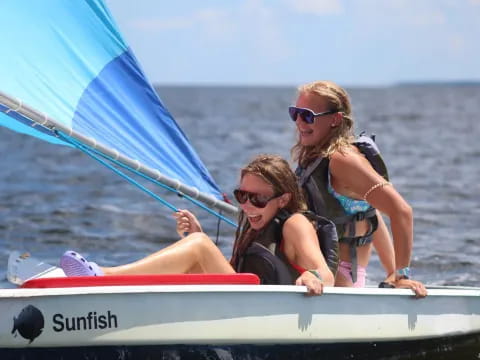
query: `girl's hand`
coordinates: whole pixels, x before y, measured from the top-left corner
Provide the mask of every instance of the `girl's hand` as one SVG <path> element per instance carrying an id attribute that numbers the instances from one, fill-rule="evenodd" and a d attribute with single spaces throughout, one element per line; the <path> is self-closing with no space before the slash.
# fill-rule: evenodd
<path id="1" fill-rule="evenodd" d="M 324 285 L 321 279 L 320 279 L 310 272 L 306 271 L 301 274 L 301 275 L 296 281 L 296 285 L 303 285 L 307 287 L 308 291 L 308 295 L 312 296 L 313 295 L 321 295 L 323 292 L 323 287 Z"/>
<path id="2" fill-rule="evenodd" d="M 418 281 L 409 279 L 401 278 L 395 280 L 394 284 L 395 288 L 408 288 L 413 290 L 416 298 L 422 298 L 426 296 L 427 296 L 427 290 L 424 285 L 424 284 Z"/>
<path id="3" fill-rule="evenodd" d="M 180 210 L 173 215 L 176 219 L 176 230 L 179 235 L 182 238 L 189 234 L 196 232 L 203 232 L 202 228 L 197 218 L 190 211 L 186 210 Z"/>
<path id="4" fill-rule="evenodd" d="M 398 278 L 396 274 L 392 273 L 381 283 L 387 285 L 382 287 L 405 288 L 411 289 L 414 291 L 416 298 L 422 298 L 427 296 L 427 291 L 425 287 L 421 282 L 409 279 L 402 278 Z"/>

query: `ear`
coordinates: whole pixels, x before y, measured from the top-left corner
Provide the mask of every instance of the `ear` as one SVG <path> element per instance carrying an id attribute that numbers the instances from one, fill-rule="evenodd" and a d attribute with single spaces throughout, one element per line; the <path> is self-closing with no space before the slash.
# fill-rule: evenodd
<path id="1" fill-rule="evenodd" d="M 289 193 L 285 193 L 281 195 L 279 199 L 279 204 L 280 208 L 284 208 L 290 202 L 291 198 L 291 194 Z"/>
<path id="2" fill-rule="evenodd" d="M 331 125 L 332 128 L 338 127 L 340 125 L 343 118 L 343 114 L 340 112 L 336 112 L 338 113 L 333 114 Z"/>

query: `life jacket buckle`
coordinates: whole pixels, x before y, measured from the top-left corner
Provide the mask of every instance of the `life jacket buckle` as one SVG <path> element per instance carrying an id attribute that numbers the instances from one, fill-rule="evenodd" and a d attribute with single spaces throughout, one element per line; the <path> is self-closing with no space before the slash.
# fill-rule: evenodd
<path id="1" fill-rule="evenodd" d="M 363 246 L 371 242 L 371 237 L 369 236 L 364 236 L 357 238 L 356 242 L 356 246 Z"/>
<path id="2" fill-rule="evenodd" d="M 358 221 L 363 221 L 366 217 L 367 216 L 367 212 L 357 212 L 359 213 L 355 214 L 355 220 Z"/>

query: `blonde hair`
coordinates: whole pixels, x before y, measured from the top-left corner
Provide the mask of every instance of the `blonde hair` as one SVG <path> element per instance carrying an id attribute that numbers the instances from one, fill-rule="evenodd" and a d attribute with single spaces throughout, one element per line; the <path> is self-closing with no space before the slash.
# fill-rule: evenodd
<path id="1" fill-rule="evenodd" d="M 293 159 L 298 162 L 301 166 L 305 166 L 318 157 L 330 157 L 335 151 L 342 151 L 351 144 L 353 137 L 353 129 L 354 121 L 351 112 L 351 106 L 348 94 L 345 90 L 338 85 L 330 81 L 316 81 L 299 86 L 297 90 L 299 95 L 304 94 L 310 94 L 327 101 L 328 106 L 328 110 L 335 110 L 342 113 L 342 120 L 338 126 L 331 129 L 329 136 L 323 142 L 310 146 L 302 146 L 299 133 L 296 144 L 292 147 L 291 151 Z"/>
<path id="2" fill-rule="evenodd" d="M 241 170 L 241 179 L 248 174 L 252 174 L 258 176 L 267 183 L 272 186 L 275 196 L 280 196 L 286 193 L 290 194 L 290 199 L 284 208 L 291 213 L 295 213 L 301 211 L 305 211 L 307 207 L 299 187 L 296 176 L 291 169 L 287 161 L 281 157 L 276 155 L 259 155 L 253 159 L 250 163 Z M 252 229 L 248 220 L 243 211 L 240 211 L 235 241 L 233 247 L 233 251 L 231 263 L 234 268 L 237 267 L 239 258 L 245 251 L 258 232 Z"/>

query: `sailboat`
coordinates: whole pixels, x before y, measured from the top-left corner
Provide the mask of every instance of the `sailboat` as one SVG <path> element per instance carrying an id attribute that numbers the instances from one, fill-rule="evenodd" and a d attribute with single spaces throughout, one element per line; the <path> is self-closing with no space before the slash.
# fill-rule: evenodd
<path id="1" fill-rule="evenodd" d="M 10 284 L 0 289 L 0 359 L 35 358 L 126 358 L 265 359 L 350 358 L 369 359 L 393 356 L 397 359 L 425 358 L 425 354 L 433 354 L 443 358 L 476 357 L 480 351 L 480 288 L 454 287 L 430 287 L 428 297 L 420 300 L 414 298 L 410 290 L 369 288 L 327 288 L 322 296 L 306 297 L 306 287 L 261 285 L 254 274 L 223 275 L 219 274 L 198 275 L 190 274 L 66 278 L 60 269 L 27 254 L 14 252 L 10 255 L 7 273 Z M 3 0 L 0 5 L 3 16 L 0 28 L 4 35 L 0 69 L 0 125 L 51 143 L 55 146 L 70 146 L 78 149 L 148 193 L 172 210 L 172 205 L 134 180 L 131 175 L 139 176 L 206 209 L 230 224 L 238 209 L 223 200 L 220 190 L 183 133 L 148 81 L 133 53 L 123 38 L 103 0 L 51 0 L 47 2 L 36 0 Z"/>

